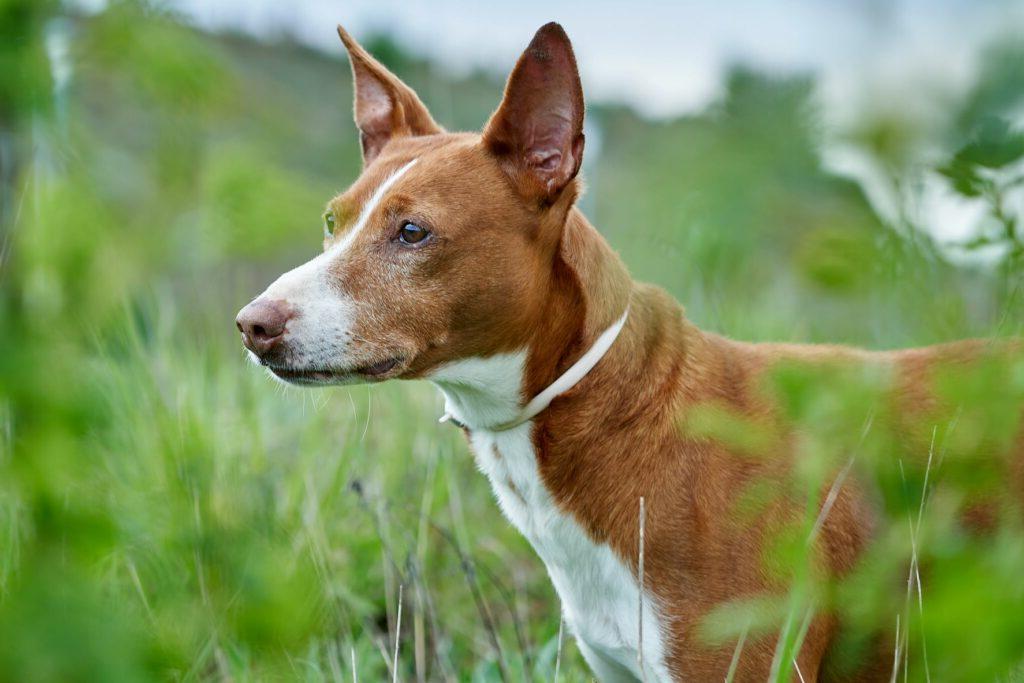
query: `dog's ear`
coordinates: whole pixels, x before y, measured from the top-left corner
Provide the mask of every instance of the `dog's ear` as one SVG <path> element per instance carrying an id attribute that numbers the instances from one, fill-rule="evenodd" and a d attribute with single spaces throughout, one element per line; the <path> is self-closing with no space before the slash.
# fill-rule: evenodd
<path id="1" fill-rule="evenodd" d="M 540 28 L 512 71 L 505 89 L 503 100 L 484 129 L 483 141 L 498 158 L 524 195 L 551 203 L 577 174 L 581 165 L 584 143 L 583 127 L 584 105 L 581 83 L 572 47 L 568 37 L 560 25 L 552 22 Z"/>
<path id="2" fill-rule="evenodd" d="M 375 59 L 339 25 L 337 31 L 348 52 L 353 72 L 355 121 L 360 133 L 364 165 L 369 165 L 389 140 L 395 137 L 425 135 L 445 132 L 434 120 L 414 91 Z"/>

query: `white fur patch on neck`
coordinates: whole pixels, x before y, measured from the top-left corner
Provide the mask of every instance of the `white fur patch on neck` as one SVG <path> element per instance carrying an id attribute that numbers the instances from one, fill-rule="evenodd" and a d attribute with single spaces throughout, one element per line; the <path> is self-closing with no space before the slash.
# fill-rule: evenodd
<path id="1" fill-rule="evenodd" d="M 471 428 L 504 423 L 512 419 L 518 414 L 522 404 L 522 387 L 526 358 L 526 351 L 498 354 L 485 358 L 468 358 L 443 365 L 432 372 L 429 378 L 445 395 L 447 411 L 456 419 Z"/>

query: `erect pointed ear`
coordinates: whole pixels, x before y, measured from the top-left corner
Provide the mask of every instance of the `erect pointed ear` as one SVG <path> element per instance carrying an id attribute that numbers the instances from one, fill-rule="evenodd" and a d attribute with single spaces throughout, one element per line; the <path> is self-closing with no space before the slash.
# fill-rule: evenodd
<path id="1" fill-rule="evenodd" d="M 560 25 L 552 22 L 540 28 L 512 71 L 501 103 L 484 130 L 483 141 L 499 158 L 524 195 L 552 203 L 561 191 L 577 174 L 581 165 L 584 143 L 583 127 L 584 107 L 582 88 L 572 47 L 568 37 Z"/>
<path id="2" fill-rule="evenodd" d="M 370 164 L 389 140 L 395 137 L 426 135 L 444 132 L 442 127 L 433 120 L 429 112 L 414 91 L 375 59 L 339 25 L 337 31 L 348 52 L 353 72 L 355 121 L 360 133 L 364 165 Z"/>

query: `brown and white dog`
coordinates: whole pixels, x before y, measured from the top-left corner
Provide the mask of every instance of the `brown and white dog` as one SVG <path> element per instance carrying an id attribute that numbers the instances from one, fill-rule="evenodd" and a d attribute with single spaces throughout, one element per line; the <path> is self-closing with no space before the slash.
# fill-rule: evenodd
<path id="1" fill-rule="evenodd" d="M 737 458 L 725 446 L 681 433 L 678 418 L 694 405 L 710 401 L 756 417 L 772 412 L 755 391 L 759 376 L 779 358 L 814 363 L 834 358 L 871 359 L 894 366 L 909 387 L 935 358 L 973 353 L 970 346 L 874 354 L 842 348 L 740 343 L 700 331 L 686 320 L 681 307 L 661 290 L 632 281 L 620 259 L 574 206 L 584 145 L 584 102 L 573 51 L 563 28 L 551 23 L 539 29 L 508 79 L 503 100 L 481 134 L 448 133 L 435 122 L 416 94 L 338 27 L 355 73 L 355 117 L 361 136 L 365 168 L 353 185 L 327 205 L 323 254 L 281 276 L 238 314 L 237 322 L 247 349 L 278 378 L 300 385 L 330 385 L 424 377 L 444 392 L 449 415 L 463 428 L 507 518 L 529 539 L 546 566 L 588 665 L 601 680 L 722 680 L 730 666 L 733 647 L 710 647 L 697 636 L 697 625 L 717 604 L 771 588 L 762 566 L 764 527 L 741 528 L 725 514 L 744 485 L 759 477 L 778 477 L 784 460 Z M 841 492 L 820 531 L 822 553 L 832 572 L 848 571 L 871 535 L 872 514 L 852 485 Z M 824 615 L 811 623 L 796 661 L 804 681 L 830 678 L 828 654 L 840 625 Z M 736 680 L 766 680 L 773 658 L 774 639 L 751 640 L 738 663 Z M 642 667 L 639 663 L 638 500 L 646 499 Z M 883 675 L 873 659 L 851 680 L 873 680 Z"/>

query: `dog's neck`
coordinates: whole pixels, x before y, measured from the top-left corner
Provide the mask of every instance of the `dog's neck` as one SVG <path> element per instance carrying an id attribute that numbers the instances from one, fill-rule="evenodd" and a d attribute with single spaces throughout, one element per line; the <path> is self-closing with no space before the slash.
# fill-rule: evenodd
<path id="1" fill-rule="evenodd" d="M 535 325 L 530 345 L 524 392 L 527 396 L 533 396 L 547 386 L 590 348 L 601 334 L 618 320 L 629 304 L 633 283 L 624 264 L 604 239 L 578 209 L 568 211 L 552 273 L 544 309 Z"/>
<path id="2" fill-rule="evenodd" d="M 577 209 L 572 209 L 567 215 L 549 286 L 527 347 L 514 352 L 464 360 L 443 367 L 431 377 L 445 395 L 448 409 L 455 420 L 471 428 L 502 424 L 515 419 L 524 405 L 553 382 L 595 344 L 596 340 L 619 320 L 629 305 L 634 286 L 622 261 Z M 626 356 L 616 352 L 617 363 L 621 364 Z"/>

